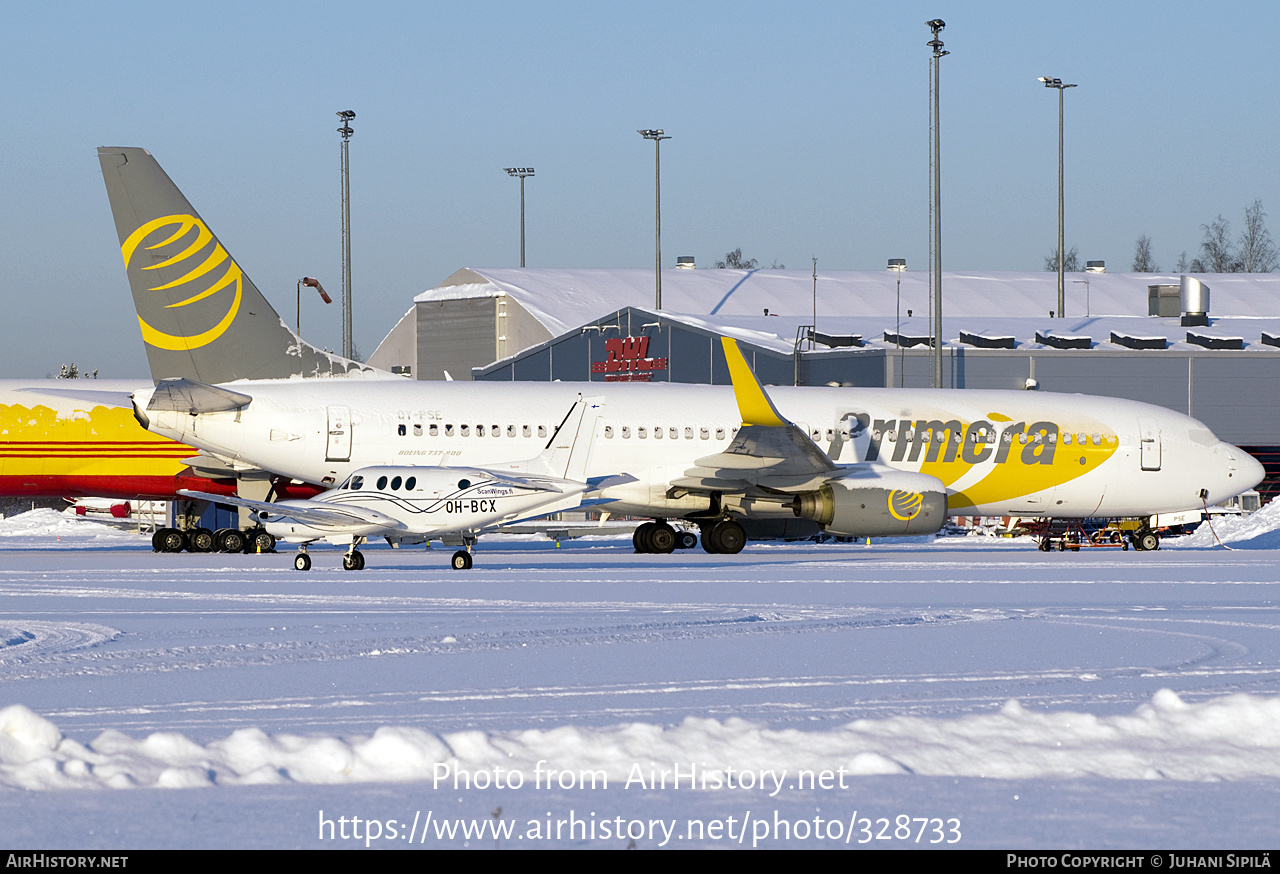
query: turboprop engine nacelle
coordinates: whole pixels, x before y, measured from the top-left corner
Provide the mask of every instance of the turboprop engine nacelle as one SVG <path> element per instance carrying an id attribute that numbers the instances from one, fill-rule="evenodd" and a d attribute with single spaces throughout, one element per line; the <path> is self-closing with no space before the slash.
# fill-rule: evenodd
<path id="1" fill-rule="evenodd" d="M 887 469 L 883 471 L 859 471 L 825 483 L 815 491 L 799 494 L 792 502 L 793 513 L 798 517 L 814 521 L 826 532 L 834 535 L 859 537 L 876 536 L 924 535 L 936 533 L 945 521 L 947 504 L 946 491 L 940 480 L 927 475 Z"/>

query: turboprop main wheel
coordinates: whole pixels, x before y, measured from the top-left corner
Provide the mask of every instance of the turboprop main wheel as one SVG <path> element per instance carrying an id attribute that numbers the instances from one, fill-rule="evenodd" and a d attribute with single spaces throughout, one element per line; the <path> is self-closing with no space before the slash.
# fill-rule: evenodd
<path id="1" fill-rule="evenodd" d="M 299 553 L 295 556 L 294 563 L 295 569 L 301 571 L 310 571 L 312 564 L 311 559 L 307 553 Z"/>
<path id="2" fill-rule="evenodd" d="M 1142 550 L 1159 550 L 1159 538 L 1157 534 L 1148 530 L 1139 533 L 1137 540 L 1138 548 Z"/>
<path id="3" fill-rule="evenodd" d="M 343 556 L 343 568 L 350 571 L 358 571 L 364 569 L 365 564 L 363 555 L 358 551 L 354 551 Z"/>
<path id="4" fill-rule="evenodd" d="M 473 560 L 471 554 L 464 550 L 459 550 L 452 555 L 451 562 L 452 568 L 456 570 L 468 570 L 472 568 L 473 564 Z"/>
<path id="5" fill-rule="evenodd" d="M 745 531 L 741 525 L 732 520 L 724 520 L 711 528 L 709 532 L 704 532 L 703 539 L 704 548 L 707 552 L 715 554 L 737 554 L 744 548 L 746 541 Z"/>

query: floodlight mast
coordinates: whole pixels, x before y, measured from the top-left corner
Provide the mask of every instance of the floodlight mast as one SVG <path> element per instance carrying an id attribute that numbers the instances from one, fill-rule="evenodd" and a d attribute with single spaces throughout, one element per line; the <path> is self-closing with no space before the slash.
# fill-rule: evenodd
<path id="1" fill-rule="evenodd" d="M 342 124 L 337 130 L 342 135 L 341 152 L 342 199 L 342 281 L 343 285 L 342 298 L 343 316 L 342 339 L 343 357 L 352 359 L 353 344 L 352 337 L 352 309 L 350 229 L 349 178 L 349 141 L 354 131 L 349 123 L 356 117 L 355 111 L 345 110 L 336 113 Z"/>
<path id="2" fill-rule="evenodd" d="M 525 187 L 524 180 L 535 175 L 534 168 L 504 168 L 505 172 L 513 177 L 518 177 L 520 181 L 520 268 L 526 267 L 525 258 Z"/>
<path id="3" fill-rule="evenodd" d="M 1046 88 L 1057 89 L 1059 96 L 1058 179 L 1058 238 L 1057 283 L 1058 296 L 1057 305 L 1057 314 L 1059 318 L 1065 317 L 1064 259 L 1064 198 L 1063 175 L 1063 94 L 1065 89 L 1078 87 L 1074 84 L 1065 84 L 1061 79 L 1054 77 L 1037 77 Z"/>
<path id="4" fill-rule="evenodd" d="M 926 22 L 933 34 L 933 39 L 926 45 L 932 49 L 933 83 L 933 181 L 934 295 L 934 310 L 933 315 L 934 333 L 932 339 L 933 370 L 932 387 L 941 388 L 943 384 L 942 377 L 942 284 L 941 261 L 940 170 L 939 68 L 941 58 L 950 53 L 943 50 L 944 43 L 939 39 L 939 34 L 945 27 L 945 22 L 939 18 Z"/>
<path id="5" fill-rule="evenodd" d="M 661 221 L 660 198 L 660 141 L 672 138 L 664 134 L 663 129 L 643 129 L 638 131 L 644 138 L 654 141 L 655 145 L 655 307 L 659 312 L 662 308 L 661 269 L 661 245 L 660 241 Z"/>

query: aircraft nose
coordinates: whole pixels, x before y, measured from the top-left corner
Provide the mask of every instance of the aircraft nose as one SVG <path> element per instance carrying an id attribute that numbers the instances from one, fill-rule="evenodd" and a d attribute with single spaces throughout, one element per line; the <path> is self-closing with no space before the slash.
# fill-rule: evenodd
<path id="1" fill-rule="evenodd" d="M 1230 494 L 1238 494 L 1255 487 L 1265 479 L 1266 472 L 1262 464 L 1238 447 L 1221 441 L 1215 448 L 1215 453 L 1223 457 L 1230 476 L 1227 483 Z"/>
<path id="2" fill-rule="evenodd" d="M 1243 483 L 1248 483 L 1247 488 L 1254 488 L 1263 481 L 1266 475 L 1264 466 L 1250 455 L 1237 447 L 1231 447 L 1241 458 L 1238 472 L 1241 477 Z"/>

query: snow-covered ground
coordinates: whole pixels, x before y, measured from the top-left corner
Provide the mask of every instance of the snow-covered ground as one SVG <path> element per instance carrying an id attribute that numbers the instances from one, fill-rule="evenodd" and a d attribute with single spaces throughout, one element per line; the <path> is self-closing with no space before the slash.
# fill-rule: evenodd
<path id="1" fill-rule="evenodd" d="M 525 537 L 486 539 L 470 573 L 448 570 L 448 551 L 367 549 L 368 570 L 342 572 L 339 552 L 317 550 L 312 573 L 293 571 L 288 556 L 155 555 L 140 537 L 45 510 L 0 521 L 0 816 L 8 847 L 57 848 L 414 846 L 823 846 L 1268 848 L 1280 833 L 1280 617 L 1277 606 L 1280 509 L 1269 506 L 1250 518 L 1215 521 L 1217 539 L 1205 529 L 1148 553 L 1102 549 L 1042 554 L 1029 542 L 970 537 L 911 543 L 752 545 L 740 555 L 633 556 L 628 538 L 552 543 Z"/>

